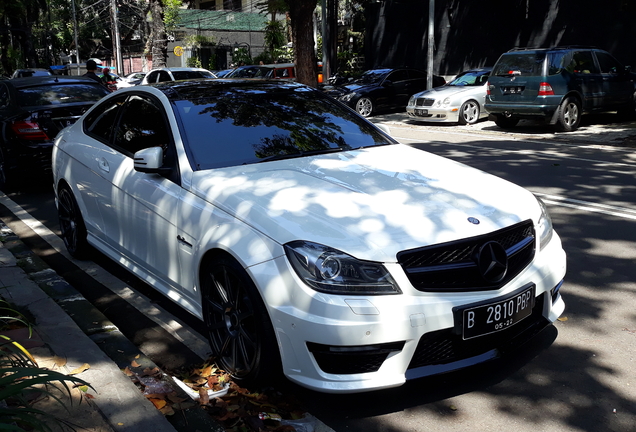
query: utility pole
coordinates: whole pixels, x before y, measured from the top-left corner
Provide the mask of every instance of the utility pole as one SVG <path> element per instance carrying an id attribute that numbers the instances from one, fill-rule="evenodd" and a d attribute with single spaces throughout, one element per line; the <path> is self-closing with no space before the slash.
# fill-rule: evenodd
<path id="1" fill-rule="evenodd" d="M 73 21 L 74 23 L 74 40 L 76 52 L 76 60 L 77 74 L 79 77 L 80 73 L 80 60 L 79 55 L 78 34 L 77 21 L 76 17 L 75 4 L 75 0 L 72 0 Z"/>
<path id="2" fill-rule="evenodd" d="M 123 60 L 121 51 L 120 40 L 119 28 L 118 24 L 117 9 L 116 0 L 111 0 L 111 18 L 113 31 L 112 35 L 113 43 L 113 48 L 115 52 L 116 64 L 116 72 L 118 75 L 122 75 L 123 69 Z"/>
<path id="3" fill-rule="evenodd" d="M 434 44 L 434 24 L 435 2 L 434 0 L 429 0 L 429 17 L 428 36 L 427 71 L 427 89 L 433 88 L 433 64 L 434 58 L 433 54 Z"/>

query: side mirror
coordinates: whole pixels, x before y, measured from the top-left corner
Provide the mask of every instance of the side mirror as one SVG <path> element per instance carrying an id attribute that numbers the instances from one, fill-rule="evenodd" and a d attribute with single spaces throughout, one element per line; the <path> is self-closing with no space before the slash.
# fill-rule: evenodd
<path id="1" fill-rule="evenodd" d="M 134 161 L 134 167 L 136 171 L 147 173 L 164 173 L 170 171 L 170 168 L 162 168 L 163 160 L 163 151 L 162 147 L 152 147 L 150 148 L 143 149 L 135 153 L 133 157 Z"/>

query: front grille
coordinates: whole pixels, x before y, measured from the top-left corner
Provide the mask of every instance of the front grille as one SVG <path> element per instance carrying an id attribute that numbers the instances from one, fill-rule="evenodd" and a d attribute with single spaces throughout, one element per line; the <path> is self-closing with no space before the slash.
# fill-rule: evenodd
<path id="1" fill-rule="evenodd" d="M 452 328 L 444 329 L 424 334 L 421 338 L 409 365 L 408 369 L 412 369 L 425 366 L 440 365 L 446 364 L 483 354 L 494 349 L 503 349 L 531 338 L 548 325 L 549 321 L 543 317 L 543 306 L 547 292 L 537 297 L 532 314 L 517 324 L 504 330 L 484 336 L 466 340 Z"/>
<path id="2" fill-rule="evenodd" d="M 412 285 L 419 291 L 444 292 L 482 290 L 493 290 L 501 288 L 528 266 L 534 257 L 535 249 L 535 233 L 531 219 L 512 226 L 488 234 L 446 243 L 398 252 L 397 258 Z M 477 252 L 482 245 L 492 241 L 499 243 L 506 252 L 508 263 L 505 275 L 500 281 L 494 282 L 488 280 L 481 274 L 477 265 Z"/>
<path id="3" fill-rule="evenodd" d="M 307 342 L 308 349 L 313 355 L 320 369 L 326 373 L 339 374 L 353 374 L 375 372 L 379 369 L 390 353 L 400 351 L 404 348 L 405 341 L 382 344 L 361 346 L 331 346 L 319 344 L 311 342 Z"/>
<path id="4" fill-rule="evenodd" d="M 417 98 L 415 102 L 415 105 L 418 106 L 425 106 L 429 107 L 432 106 L 435 100 L 436 99 L 424 98 Z"/>

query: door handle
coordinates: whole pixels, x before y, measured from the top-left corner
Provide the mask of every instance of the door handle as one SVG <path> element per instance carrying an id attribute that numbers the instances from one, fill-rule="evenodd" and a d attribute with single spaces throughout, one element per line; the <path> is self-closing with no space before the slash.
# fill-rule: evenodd
<path id="1" fill-rule="evenodd" d="M 98 159 L 98 165 L 99 169 L 107 173 L 109 173 L 110 169 L 109 165 L 106 159 L 102 158 Z"/>

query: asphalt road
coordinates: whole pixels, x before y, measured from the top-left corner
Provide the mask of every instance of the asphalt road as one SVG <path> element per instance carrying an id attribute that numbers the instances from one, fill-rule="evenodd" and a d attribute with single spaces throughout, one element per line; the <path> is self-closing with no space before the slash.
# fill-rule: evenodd
<path id="1" fill-rule="evenodd" d="M 425 125 L 405 120 L 401 114 L 375 117 L 372 121 L 384 123 L 398 140 L 467 164 L 515 182 L 540 195 L 546 201 L 568 256 L 568 272 L 562 292 L 567 306 L 563 318 L 526 345 L 502 359 L 459 372 L 410 382 L 400 388 L 364 394 L 341 396 L 315 393 L 283 382 L 280 389 L 299 398 L 312 414 L 336 431 L 504 431 L 636 431 L 636 219 L 636 151 L 630 137 L 636 136 L 635 124 L 614 123 L 613 118 L 600 117 L 587 122 L 577 133 L 564 135 L 534 124 L 523 125 L 512 133 L 501 133 L 491 121 L 468 127 Z M 68 278 L 77 282 L 122 331 L 161 366 L 183 367 L 206 353 L 198 322 L 105 258 L 96 255 L 97 269 L 90 267 L 91 277 L 86 277 L 86 268 L 70 266 L 46 239 L 58 232 L 52 192 L 46 187 L 35 187 L 19 192 L 6 192 L 9 199 L 20 207 L 0 210 L 0 215 L 22 239 Z M 147 308 L 161 311 L 159 321 L 181 323 L 180 332 L 147 317 Z"/>

